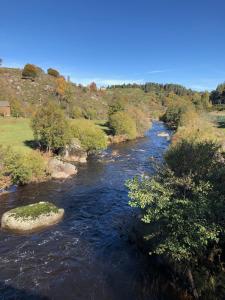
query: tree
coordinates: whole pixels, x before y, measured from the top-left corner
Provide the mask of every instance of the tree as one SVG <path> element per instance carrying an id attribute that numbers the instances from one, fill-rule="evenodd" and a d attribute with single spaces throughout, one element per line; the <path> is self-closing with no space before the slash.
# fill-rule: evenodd
<path id="1" fill-rule="evenodd" d="M 37 111 L 35 115 L 32 120 L 32 127 L 34 134 L 35 138 L 49 151 L 56 151 L 65 146 L 69 142 L 70 136 L 69 126 L 64 114 L 62 110 L 56 105 L 52 103 L 47 103 L 40 107 Z"/>
<path id="2" fill-rule="evenodd" d="M 65 92 L 67 87 L 67 83 L 64 77 L 63 76 L 59 76 L 61 77 L 56 78 L 56 94 L 58 95 L 60 103 L 62 101 L 65 95 Z"/>
<path id="3" fill-rule="evenodd" d="M 0 57 L 0 67 L 2 65 L 3 61 Z"/>
<path id="4" fill-rule="evenodd" d="M 126 182 L 129 189 L 130 205 L 141 208 L 142 212 L 142 221 L 147 224 L 147 233 L 145 237 L 151 244 L 149 255 L 154 254 L 163 256 L 187 269 L 187 278 L 194 289 L 194 282 L 192 274 L 192 269 L 199 264 L 201 265 L 211 251 L 217 248 L 224 230 L 225 192 L 223 185 L 223 179 L 225 175 L 225 168 L 223 160 L 219 152 L 219 147 L 215 144 L 210 142 L 192 143 L 184 141 L 170 148 L 165 157 L 166 165 L 160 169 L 156 175 L 152 177 L 135 178 Z M 198 293 L 195 289 L 195 297 Z"/>
<path id="5" fill-rule="evenodd" d="M 133 139 L 137 137 L 137 131 L 135 122 L 128 114 L 128 113 L 121 111 L 119 111 L 111 115 L 110 116 L 109 122 L 110 128 L 113 130 L 113 134 L 116 135 L 125 135 L 128 140 Z"/>
<path id="6" fill-rule="evenodd" d="M 51 68 L 50 67 L 47 71 L 48 74 L 52 76 L 57 78 L 58 76 L 59 78 L 60 74 L 56 69 Z"/>
<path id="7" fill-rule="evenodd" d="M 112 103 L 109 106 L 108 114 L 109 116 L 115 113 L 120 111 L 124 111 L 125 109 L 125 104 L 123 100 L 124 99 L 119 98 L 115 98 L 117 99 L 114 99 Z"/>
<path id="8" fill-rule="evenodd" d="M 80 120 L 74 120 L 72 124 L 71 129 L 72 136 L 80 140 L 81 144 L 82 147 L 88 152 L 93 152 L 101 150 L 106 148 L 107 146 L 107 139 L 105 133 L 91 121 L 83 119 L 78 119 Z"/>
<path id="9" fill-rule="evenodd" d="M 92 82 L 89 86 L 90 91 L 94 93 L 97 92 L 97 87 L 95 82 Z"/>
<path id="10" fill-rule="evenodd" d="M 24 67 L 24 68 L 22 72 L 22 76 L 25 78 L 33 78 L 37 77 L 39 72 L 40 72 L 40 69 L 35 66 L 36 65 L 30 64 L 26 64 Z"/>

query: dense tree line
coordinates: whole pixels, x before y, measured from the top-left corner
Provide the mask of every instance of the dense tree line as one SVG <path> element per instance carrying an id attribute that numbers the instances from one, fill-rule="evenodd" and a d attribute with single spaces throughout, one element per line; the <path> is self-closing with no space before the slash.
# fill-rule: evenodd
<path id="1" fill-rule="evenodd" d="M 225 83 L 222 83 L 217 86 L 216 90 L 213 90 L 210 95 L 210 99 L 213 104 L 225 104 Z"/>
<path id="2" fill-rule="evenodd" d="M 173 93 L 177 95 L 183 96 L 184 95 L 191 95 L 195 92 L 190 89 L 188 89 L 181 85 L 177 84 L 161 84 L 152 82 L 148 82 L 144 84 L 137 84 L 135 83 L 131 84 L 113 85 L 108 87 L 109 89 L 120 88 L 139 88 L 143 90 L 147 93 L 152 93 L 150 92 L 159 93 Z"/>

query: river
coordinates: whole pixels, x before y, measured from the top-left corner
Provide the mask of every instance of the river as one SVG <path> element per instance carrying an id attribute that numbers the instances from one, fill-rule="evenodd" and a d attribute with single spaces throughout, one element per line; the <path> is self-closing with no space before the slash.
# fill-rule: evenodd
<path id="1" fill-rule="evenodd" d="M 15 299 L 88 300 L 127 300 L 168 299 L 162 290 L 157 284 L 157 275 L 152 267 L 148 257 L 139 251 L 134 244 L 129 242 L 129 231 L 137 214 L 137 210 L 129 207 L 127 192 L 124 182 L 135 175 L 153 172 L 154 161 L 162 161 L 163 154 L 167 148 L 169 143 L 166 138 L 157 136 L 158 132 L 165 131 L 170 133 L 161 122 L 154 122 L 152 128 L 145 137 L 138 140 L 112 146 L 98 157 L 91 158 L 88 162 L 80 167 L 78 175 L 63 182 L 53 181 L 22 187 L 15 192 L 1 196 L 0 214 L 14 207 L 39 201 L 49 201 L 65 209 L 65 216 L 63 221 L 57 225 L 44 231 L 29 235 L 18 235 L 0 231 L 0 299 Z"/>

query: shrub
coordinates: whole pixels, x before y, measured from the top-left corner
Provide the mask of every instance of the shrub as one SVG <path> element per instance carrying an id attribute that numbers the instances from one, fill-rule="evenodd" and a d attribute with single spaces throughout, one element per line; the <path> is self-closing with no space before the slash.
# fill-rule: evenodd
<path id="1" fill-rule="evenodd" d="M 144 135 L 146 132 L 151 126 L 151 122 L 150 120 L 143 111 L 135 107 L 132 107 L 128 109 L 128 113 L 129 115 L 135 122 L 138 136 L 144 136 Z"/>
<path id="2" fill-rule="evenodd" d="M 85 150 L 89 152 L 93 152 L 104 149 L 107 147 L 107 140 L 106 136 L 103 131 L 99 128 L 91 121 L 83 119 L 78 119 L 80 120 L 74 120 L 71 125 L 71 132 L 72 136 L 80 140 L 81 144 L 81 145 Z"/>
<path id="3" fill-rule="evenodd" d="M 22 72 L 22 76 L 26 78 L 26 77 L 29 78 L 34 78 L 38 76 L 38 74 L 40 71 L 35 65 L 31 64 L 26 64 L 24 67 L 23 71 Z"/>
<path id="4" fill-rule="evenodd" d="M 0 157 L 3 164 L 2 171 L 2 175 L 10 175 L 11 179 L 14 184 L 19 184 L 21 185 L 26 184 L 32 181 L 37 181 L 41 179 L 45 176 L 45 163 L 43 158 L 40 153 L 32 151 L 31 153 L 23 154 L 15 152 L 10 148 L 6 148 L 0 147 Z"/>
<path id="5" fill-rule="evenodd" d="M 114 135 L 125 135 L 128 140 L 133 139 L 137 137 L 137 131 L 135 122 L 126 112 L 118 111 L 110 116 L 109 120 L 109 124 L 113 131 Z"/>
<path id="6" fill-rule="evenodd" d="M 70 113 L 70 117 L 74 119 L 79 119 L 84 117 L 84 113 L 82 109 L 80 107 L 74 106 L 71 111 Z"/>
<path id="7" fill-rule="evenodd" d="M 217 131 L 210 121 L 204 116 L 192 111 L 187 111 L 189 112 L 184 113 L 180 121 L 181 126 L 178 129 L 174 135 L 172 141 L 174 143 L 180 142 L 181 140 L 194 141 L 198 142 L 205 141 L 219 142 L 224 137 L 220 136 L 220 131 Z"/>
<path id="8" fill-rule="evenodd" d="M 171 262 L 176 263 L 182 270 L 186 269 L 190 284 L 194 287 L 191 269 L 197 266 L 203 267 L 204 262 L 209 275 L 210 254 L 215 257 L 224 236 L 224 196 L 225 192 L 224 185 L 225 169 L 224 162 L 220 154 L 218 145 L 210 142 L 194 143 L 186 142 L 182 142 L 171 148 L 165 157 L 166 165 L 160 169 L 156 175 L 152 177 L 135 178 L 127 182 L 131 206 L 139 207 L 142 211 L 142 221 L 146 223 L 145 230 L 145 238 L 149 243 L 149 253 L 164 256 Z M 214 264 L 211 268 L 216 268 Z"/>
<path id="9" fill-rule="evenodd" d="M 54 77 L 59 77 L 60 75 L 60 73 L 56 70 L 52 68 L 49 68 L 47 71 L 48 74 Z"/>
<path id="10" fill-rule="evenodd" d="M 115 99 L 114 100 L 109 106 L 108 115 L 110 116 L 115 113 L 120 111 L 124 111 L 125 109 L 125 101 L 123 99 L 119 98 Z"/>
<path id="11" fill-rule="evenodd" d="M 170 127 L 177 129 L 180 124 L 181 119 L 184 113 L 188 112 L 186 111 L 194 110 L 194 108 L 192 104 L 185 101 L 182 101 L 181 99 L 179 100 L 170 101 L 168 104 L 167 109 L 165 113 L 162 117 L 162 120 L 167 123 Z"/>
<path id="12" fill-rule="evenodd" d="M 52 103 L 47 103 L 38 109 L 35 115 L 32 120 L 32 127 L 34 134 L 35 138 L 45 147 L 50 151 L 51 150 L 56 151 L 61 148 L 65 146 L 69 141 L 70 137 L 70 129 L 68 123 L 64 114 L 62 110 L 56 105 Z"/>
<path id="13" fill-rule="evenodd" d="M 96 110 L 91 108 L 88 108 L 84 110 L 83 114 L 86 119 L 93 120 L 97 118 L 97 112 Z"/>

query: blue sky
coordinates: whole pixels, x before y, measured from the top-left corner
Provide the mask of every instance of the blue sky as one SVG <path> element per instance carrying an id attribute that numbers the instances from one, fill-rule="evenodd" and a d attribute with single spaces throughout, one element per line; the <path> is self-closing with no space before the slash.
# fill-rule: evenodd
<path id="1" fill-rule="evenodd" d="M 214 89 L 217 84 L 225 81 L 225 0 L 217 0 L 115 0 L 111 1 L 102 0 L 1 0 L 0 35 L 0 56 L 4 61 L 4 66 L 21 67 L 26 63 L 34 63 L 45 69 L 49 67 L 54 67 L 60 70 L 63 75 L 69 75 L 73 81 L 86 84 L 94 80 L 98 85 L 134 82 L 170 82 L 179 83 L 197 90 Z"/>

